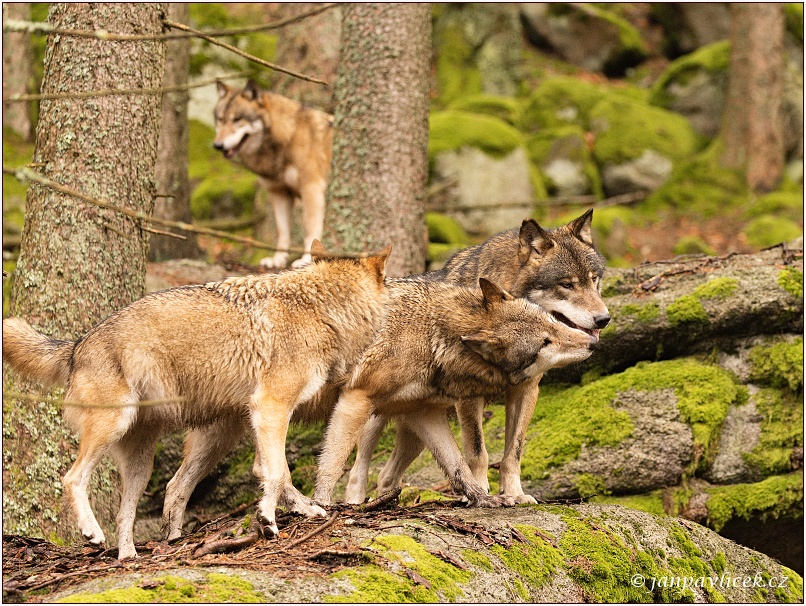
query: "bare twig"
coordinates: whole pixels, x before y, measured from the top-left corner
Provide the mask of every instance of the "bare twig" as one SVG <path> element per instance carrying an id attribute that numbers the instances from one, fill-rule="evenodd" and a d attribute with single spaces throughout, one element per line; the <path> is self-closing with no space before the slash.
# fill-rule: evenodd
<path id="1" fill-rule="evenodd" d="M 316 78 L 295 72 L 264 60 L 243 51 L 232 45 L 219 41 L 214 38 L 183 24 L 178 23 L 165 19 L 164 24 L 170 27 L 189 32 L 211 43 L 226 49 L 250 61 L 260 65 L 286 74 L 303 80 L 329 86 L 327 82 Z"/>
<path id="2" fill-rule="evenodd" d="M 295 547 L 330 528 L 336 521 L 338 517 L 338 513 L 336 510 L 327 521 L 312 531 L 297 539 L 280 549 L 272 552 L 268 552 L 267 555 L 272 555 L 281 553 Z"/>
<path id="3" fill-rule="evenodd" d="M 187 237 L 182 235 L 167 231 L 150 228 L 146 226 L 141 226 L 141 229 L 150 233 L 163 236 L 170 237 L 181 240 L 187 240 Z"/>
<path id="4" fill-rule="evenodd" d="M 367 512 L 382 508 L 386 504 L 397 501 L 401 493 L 401 487 L 396 488 L 386 492 L 375 499 L 370 501 L 365 504 L 359 505 L 356 509 L 360 512 Z"/>
<path id="5" fill-rule="evenodd" d="M 257 542 L 259 538 L 259 533 L 255 531 L 243 536 L 232 538 L 226 538 L 204 543 L 195 550 L 193 554 L 194 557 L 200 557 L 207 554 L 222 553 L 240 550 L 250 546 Z"/>

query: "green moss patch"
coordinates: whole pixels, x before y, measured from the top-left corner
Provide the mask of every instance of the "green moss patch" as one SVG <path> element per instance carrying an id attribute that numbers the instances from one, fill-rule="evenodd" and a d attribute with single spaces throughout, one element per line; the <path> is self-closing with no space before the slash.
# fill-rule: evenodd
<path id="1" fill-rule="evenodd" d="M 657 515 L 666 515 L 663 505 L 662 490 L 656 490 L 646 494 L 636 495 L 613 496 L 611 495 L 598 495 L 590 499 L 590 502 L 608 504 L 618 505 L 638 510 Z"/>
<path id="2" fill-rule="evenodd" d="M 734 293 L 737 289 L 739 284 L 738 279 L 730 277 L 724 277 L 709 280 L 705 283 L 700 285 L 695 288 L 692 294 L 699 299 L 725 299 Z"/>
<path id="3" fill-rule="evenodd" d="M 58 601 L 64 603 L 220 603 L 224 602 L 235 603 L 263 603 L 266 597 L 255 591 L 251 583 L 233 576 L 211 573 L 203 581 L 193 581 L 177 576 L 167 576 L 159 577 L 129 588 L 115 589 L 93 594 L 86 593 L 74 594 Z"/>
<path id="4" fill-rule="evenodd" d="M 798 223 L 790 219 L 769 214 L 764 214 L 750 221 L 743 230 L 749 243 L 758 248 L 765 248 L 795 239 L 802 235 L 802 230 Z"/>
<path id="5" fill-rule="evenodd" d="M 777 277 L 777 282 L 779 286 L 794 296 L 799 298 L 803 298 L 803 272 L 791 267 L 786 267 L 780 271 Z"/>
<path id="6" fill-rule="evenodd" d="M 509 569 L 516 573 L 534 589 L 541 587 L 549 580 L 554 570 L 561 566 L 563 562 L 562 556 L 557 549 L 548 543 L 545 538 L 538 535 L 535 527 L 524 525 L 515 525 L 516 529 L 522 533 L 528 540 L 529 544 L 514 542 L 508 549 L 498 545 L 491 546 L 491 551 L 499 557 Z M 522 598 L 528 600 L 530 596 L 528 594 Z"/>
<path id="7" fill-rule="evenodd" d="M 702 239 L 696 236 L 682 236 L 675 245 L 673 251 L 675 255 L 702 254 L 713 256 L 717 252 Z"/>
<path id="8" fill-rule="evenodd" d="M 744 213 L 745 218 L 750 219 L 759 217 L 765 215 L 771 215 L 786 218 L 794 222 L 802 222 L 803 216 L 803 193 L 802 188 L 798 187 L 795 191 L 778 191 L 772 192 L 761 197 L 754 201 Z"/>
<path id="9" fill-rule="evenodd" d="M 574 124 L 588 130 L 588 116 L 595 105 L 610 93 L 606 88 L 574 77 L 566 76 L 558 76 L 545 79 L 535 90 L 525 108 L 523 115 L 523 128 L 525 132 L 536 132 L 545 128 L 559 127 Z"/>
<path id="10" fill-rule="evenodd" d="M 769 346 L 758 346 L 752 349 L 749 354 L 749 360 L 751 365 L 750 380 L 754 382 L 777 387 L 785 387 L 795 392 L 803 388 L 803 338 L 799 337 L 790 342 L 782 342 Z"/>
<path id="11" fill-rule="evenodd" d="M 703 71 L 711 73 L 717 73 L 726 71 L 728 67 L 729 55 L 729 43 L 726 39 L 702 47 L 671 62 L 654 83 L 651 90 L 650 103 L 667 108 L 670 100 L 666 92 L 670 84 L 674 82 L 685 83 L 698 72 Z"/>
<path id="12" fill-rule="evenodd" d="M 786 475 L 770 477 L 758 483 L 715 486 L 709 489 L 710 496 L 707 503 L 709 525 L 718 532 L 730 520 L 737 517 L 748 520 L 753 516 L 759 516 L 763 520 L 769 518 L 788 517 L 803 518 L 803 476 L 802 471 Z"/>
<path id="13" fill-rule="evenodd" d="M 523 137 L 517 130 L 499 118 L 457 110 L 432 112 L 429 124 L 429 157 L 432 158 L 441 152 L 455 150 L 465 147 L 475 147 L 496 158 L 504 157 L 523 144 Z"/>
<path id="14" fill-rule="evenodd" d="M 428 230 L 428 238 L 430 243 L 439 243 L 463 246 L 469 245 L 470 239 L 468 235 L 459 223 L 454 219 L 444 214 L 433 212 L 427 212 L 425 216 Z"/>
<path id="15" fill-rule="evenodd" d="M 493 116 L 502 120 L 516 127 L 520 125 L 523 108 L 523 101 L 509 97 L 484 94 L 479 94 L 459 98 L 449 104 L 446 109 L 464 111 L 476 114 L 481 114 Z"/>
<path id="16" fill-rule="evenodd" d="M 628 304 L 621 307 L 618 314 L 627 317 L 635 317 L 639 322 L 646 323 L 650 323 L 657 319 L 660 315 L 660 310 L 659 305 L 655 302 L 651 302 L 640 305 L 636 304 Z"/>
<path id="17" fill-rule="evenodd" d="M 666 309 L 666 313 L 670 323 L 673 326 L 679 326 L 685 324 L 707 324 L 709 321 L 708 315 L 698 298 L 692 294 L 682 296 L 669 305 Z"/>
<path id="18" fill-rule="evenodd" d="M 743 453 L 743 458 L 748 465 L 764 477 L 791 471 L 792 467 L 791 457 L 794 448 L 803 446 L 803 405 L 802 395 L 789 393 L 778 389 L 762 388 L 754 396 L 754 402 L 758 413 L 762 416 L 760 437 L 757 444 L 750 453 Z"/>

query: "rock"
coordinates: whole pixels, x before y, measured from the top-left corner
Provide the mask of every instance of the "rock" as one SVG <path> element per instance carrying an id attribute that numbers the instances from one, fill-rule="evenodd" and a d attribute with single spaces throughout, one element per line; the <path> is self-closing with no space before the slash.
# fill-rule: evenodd
<path id="1" fill-rule="evenodd" d="M 752 451 L 758 443 L 761 430 L 760 425 L 763 417 L 759 415 L 751 399 L 748 403 L 737 407 L 732 407 L 724 421 L 720 438 L 719 451 L 713 463 L 703 476 L 710 482 L 720 484 L 729 484 L 759 480 L 758 475 L 752 471 L 743 456 Z"/>
<path id="2" fill-rule="evenodd" d="M 597 167 L 591 157 L 584 131 L 576 124 L 542 129 L 537 134 L 529 136 L 526 144 L 531 162 L 540 169 L 541 173 L 546 179 L 546 186 L 549 194 L 559 196 L 574 196 L 592 193 L 601 196 L 603 193 Z"/>
<path id="3" fill-rule="evenodd" d="M 631 161 L 622 164 L 606 166 L 603 171 L 603 186 L 609 196 L 615 196 L 620 194 L 638 191 L 653 191 L 661 187 L 667 180 L 671 174 L 673 166 L 671 160 L 651 149 L 645 149 L 639 157 Z"/>
<path id="4" fill-rule="evenodd" d="M 665 52 L 670 57 L 675 58 L 717 41 L 727 39 L 729 35 L 730 25 L 730 8 L 728 3 L 664 3 L 652 5 L 653 18 L 663 27 L 666 45 Z"/>

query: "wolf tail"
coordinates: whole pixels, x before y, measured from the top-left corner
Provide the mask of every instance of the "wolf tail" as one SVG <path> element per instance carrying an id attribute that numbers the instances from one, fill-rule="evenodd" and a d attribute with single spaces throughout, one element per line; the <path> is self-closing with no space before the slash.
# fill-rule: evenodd
<path id="1" fill-rule="evenodd" d="M 71 341 L 52 339 L 38 332 L 24 320 L 19 318 L 6 318 L 2 322 L 3 331 L 2 348 L 3 360 L 7 362 L 18 372 L 26 378 L 39 380 L 47 385 L 64 385 L 68 378 L 71 358 L 75 344 Z"/>

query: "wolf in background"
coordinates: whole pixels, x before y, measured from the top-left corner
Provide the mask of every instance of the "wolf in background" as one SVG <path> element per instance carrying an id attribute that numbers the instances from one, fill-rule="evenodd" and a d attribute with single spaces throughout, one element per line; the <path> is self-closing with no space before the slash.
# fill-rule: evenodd
<path id="1" fill-rule="evenodd" d="M 519 230 L 515 229 L 493 236 L 481 244 L 460 251 L 440 270 L 423 274 L 421 278 L 473 287 L 482 276 L 495 283 L 516 297 L 522 297 L 541 306 L 562 323 L 589 333 L 597 341 L 600 329 L 607 325 L 611 316 L 601 297 L 601 281 L 605 266 L 604 258 L 594 247 L 591 232 L 593 210 L 589 210 L 564 226 L 544 230 L 534 219 L 524 220 Z M 508 385 L 505 390 L 505 447 L 500 466 L 500 494 L 514 498 L 518 503 L 535 502 L 534 498 L 524 493 L 520 481 L 520 463 L 526 430 L 535 408 L 541 375 L 537 375 L 517 385 Z M 484 398 L 466 398 L 457 403 L 456 408 L 462 432 L 463 452 L 475 479 L 485 489 L 489 488 L 487 473 L 489 458 L 484 442 L 482 429 Z M 351 471 L 346 494 L 347 503 L 360 503 L 364 501 L 371 454 L 386 424 L 386 419 L 373 417 L 366 426 L 361 442 L 362 450 Z M 378 477 L 378 491 L 383 492 L 399 485 L 404 471 L 424 447 L 414 432 L 399 431 L 392 455 Z"/>
<path id="2" fill-rule="evenodd" d="M 382 323 L 386 310 L 385 266 L 390 249 L 365 259 L 320 259 L 297 271 L 229 279 L 204 285 L 180 287 L 148 295 L 102 321 L 77 341 L 57 340 L 41 334 L 19 317 L 3 320 L 3 359 L 22 375 L 49 384 L 67 384 L 63 419 L 80 437 L 78 457 L 62 481 L 77 518 L 79 530 L 94 545 L 106 540 L 90 506 L 87 490 L 92 470 L 107 452 L 114 457 L 122 479 L 120 510 L 117 517 L 119 558 L 136 557 L 133 532 L 137 503 L 151 476 L 157 439 L 167 431 L 191 427 L 185 449 L 185 461 L 166 491 L 166 502 L 185 506 L 175 494 L 187 487 L 182 478 L 195 485 L 227 451 L 247 426 L 251 428 L 256 450 L 254 469 L 264 493 L 257 508 L 258 520 L 276 536 L 275 506 L 279 503 L 304 515 L 324 515 L 325 511 L 293 487 L 285 455 L 286 431 L 291 420 L 327 418 L 341 386 Z M 138 408 L 141 400 L 181 400 Z M 313 254 L 326 254 L 317 240 L 312 245 Z"/>
<path id="3" fill-rule="evenodd" d="M 295 268 L 311 261 L 310 248 L 314 239 L 321 239 L 325 212 L 325 195 L 332 153 L 333 116 L 318 110 L 304 107 L 295 100 L 261 90 L 251 78 L 243 89 L 232 88 L 220 81 L 216 82 L 219 99 L 214 110 L 216 133 L 213 146 L 229 159 L 238 159 L 248 169 L 257 174 L 262 185 L 267 189 L 274 212 L 277 229 L 276 253 L 263 259 L 259 263 L 266 268 L 283 268 L 287 265 L 291 240 L 292 210 L 295 199 L 302 203 L 304 235 L 304 255 L 292 264 Z"/>
<path id="4" fill-rule="evenodd" d="M 370 416 L 396 418 L 399 436 L 413 436 L 417 455 L 424 444 L 430 449 L 455 490 L 465 495 L 472 505 L 490 507 L 515 504 L 509 495 L 493 496 L 474 477 L 453 439 L 446 414 L 460 399 L 495 397 L 508 386 L 517 386 L 531 377 L 538 377 L 548 369 L 587 359 L 596 340 L 590 333 L 559 322 L 538 306 L 522 298 L 517 299 L 484 278 L 479 279 L 480 291 L 443 282 L 407 278 L 389 281 L 389 300 L 387 316 L 379 332 L 357 365 L 340 397 L 328 425 L 323 451 L 320 457 L 314 500 L 321 504 L 329 504 L 334 485 L 342 475 L 343 465 Z M 370 443 L 359 442 L 357 458 L 369 458 L 376 444 L 373 438 Z"/>

